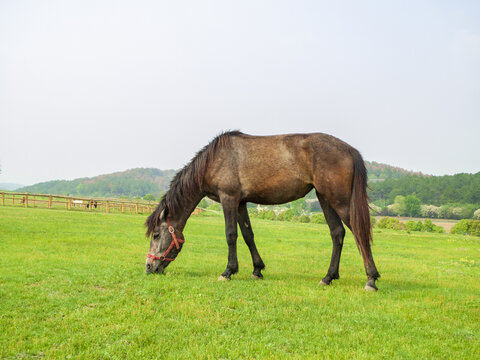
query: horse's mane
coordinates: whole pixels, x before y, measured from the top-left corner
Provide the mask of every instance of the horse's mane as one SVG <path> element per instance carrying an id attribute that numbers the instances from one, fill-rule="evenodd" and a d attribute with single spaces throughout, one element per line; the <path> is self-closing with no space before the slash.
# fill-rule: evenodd
<path id="1" fill-rule="evenodd" d="M 198 196 L 199 192 L 203 192 L 204 180 L 208 165 L 214 158 L 217 151 L 222 148 L 228 145 L 230 138 L 233 136 L 243 135 L 240 131 L 224 132 L 217 136 L 208 144 L 198 152 L 184 168 L 177 172 L 171 181 L 168 190 L 161 200 L 154 212 L 147 218 L 145 225 L 147 229 L 146 236 L 149 237 L 158 224 L 162 211 L 166 209 L 166 213 L 173 217 L 182 212 L 186 204 L 190 202 Z"/>

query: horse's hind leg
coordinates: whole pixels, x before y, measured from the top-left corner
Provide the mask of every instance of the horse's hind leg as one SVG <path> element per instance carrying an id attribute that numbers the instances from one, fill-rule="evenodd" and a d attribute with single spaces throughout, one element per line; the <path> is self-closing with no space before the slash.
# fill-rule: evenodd
<path id="1" fill-rule="evenodd" d="M 378 290 L 374 282 L 380 277 L 380 275 L 377 270 L 374 262 L 370 244 L 371 243 L 367 242 L 366 247 L 365 253 L 362 253 L 362 256 L 367 276 L 367 283 L 364 290 L 374 291 Z M 352 227 L 350 221 L 349 209 L 348 205 L 343 207 L 339 207 L 336 212 L 340 217 L 345 225 L 353 232 Z"/>
<path id="2" fill-rule="evenodd" d="M 265 266 L 259 254 L 254 241 L 254 234 L 251 225 L 246 204 L 247 203 L 240 203 L 238 213 L 238 222 L 244 239 L 250 251 L 252 258 L 254 269 L 252 276 L 254 279 L 263 278 L 261 272 L 265 267 Z"/>
<path id="3" fill-rule="evenodd" d="M 339 216 L 335 211 L 325 200 L 317 191 L 317 197 L 320 203 L 322 208 L 328 225 L 330 229 L 331 236 L 333 245 L 330 265 L 327 273 L 325 277 L 321 280 L 320 285 L 329 285 L 333 279 L 339 279 L 339 266 L 340 260 L 345 234 L 345 229 Z"/>

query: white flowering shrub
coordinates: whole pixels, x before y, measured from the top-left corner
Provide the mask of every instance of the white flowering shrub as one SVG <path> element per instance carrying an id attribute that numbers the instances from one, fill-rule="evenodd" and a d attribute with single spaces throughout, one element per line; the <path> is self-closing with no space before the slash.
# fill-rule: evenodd
<path id="1" fill-rule="evenodd" d="M 375 215 L 380 213 L 381 211 L 381 207 L 376 205 L 372 203 L 369 204 L 371 210 L 370 211 L 372 215 Z"/>
<path id="2" fill-rule="evenodd" d="M 440 217 L 441 207 L 440 207 L 433 205 L 421 205 L 421 213 L 422 217 L 429 218 L 438 218 Z"/>
<path id="3" fill-rule="evenodd" d="M 454 217 L 454 218 L 458 219 L 462 219 L 467 217 L 468 210 L 462 207 L 453 207 L 451 210 Z"/>
<path id="4" fill-rule="evenodd" d="M 476 219 L 480 219 L 480 209 L 477 209 L 474 213 L 473 218 Z"/>
<path id="5" fill-rule="evenodd" d="M 387 213 L 389 216 L 393 216 L 397 215 L 394 210 L 394 205 L 392 204 L 390 205 L 388 205 L 387 208 Z"/>

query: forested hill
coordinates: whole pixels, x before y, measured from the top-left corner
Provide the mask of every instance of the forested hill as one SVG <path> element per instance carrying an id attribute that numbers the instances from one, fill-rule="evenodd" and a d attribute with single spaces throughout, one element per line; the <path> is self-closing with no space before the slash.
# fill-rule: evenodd
<path id="1" fill-rule="evenodd" d="M 24 192 L 50 194 L 100 197 L 117 197 L 124 196 L 133 197 L 138 196 L 142 197 L 147 194 L 151 194 L 157 197 L 166 190 L 176 170 L 161 170 L 153 168 L 138 168 L 125 171 L 89 178 L 81 178 L 73 180 L 57 180 L 40 183 L 19 189 L 17 191 Z"/>
<path id="2" fill-rule="evenodd" d="M 156 198 L 168 189 L 168 186 L 176 171 L 177 170 L 163 170 L 152 168 L 137 168 L 120 172 L 88 178 L 81 178 L 73 180 L 57 180 L 39 183 L 34 185 L 17 189 L 17 191 L 24 192 L 50 194 L 82 196 L 101 197 L 115 197 L 124 196 L 133 197 L 138 196 L 143 197 L 147 194 L 151 194 Z M 410 175 L 419 174 L 396 167 L 367 161 L 366 166 L 369 173 L 369 179 L 375 181 L 393 178 L 399 178 Z"/>
<path id="3" fill-rule="evenodd" d="M 365 162 L 369 172 L 370 188 L 370 197 L 373 202 L 385 206 L 393 203 L 396 196 L 401 195 L 406 196 L 414 194 L 425 204 L 438 205 L 452 203 L 480 204 L 480 173 L 474 174 L 459 174 L 451 176 L 427 176 L 387 165 L 374 162 Z M 171 180 L 177 170 L 163 170 L 152 168 L 137 168 L 129 170 L 90 178 L 82 178 L 69 181 L 65 180 L 58 180 L 45 182 L 22 188 L 17 190 L 23 192 L 80 196 L 91 197 L 117 197 L 124 196 L 133 197 L 138 196 L 143 197 L 147 194 L 151 194 L 156 198 L 166 191 Z M 314 192 L 308 196 L 315 198 Z"/>
<path id="4" fill-rule="evenodd" d="M 427 177 L 419 176 L 409 176 L 398 179 L 387 179 L 381 182 L 375 182 L 370 184 L 371 189 L 369 193 L 371 199 L 374 203 L 385 204 L 392 204 L 396 196 L 401 195 L 403 196 L 414 195 L 424 204 L 429 204 L 438 206 L 446 204 L 473 204 L 480 205 L 480 172 L 473 174 L 460 174 L 444 176 L 431 176 Z"/>
<path id="5" fill-rule="evenodd" d="M 392 166 L 386 164 L 378 163 L 374 161 L 370 162 L 371 161 L 365 161 L 366 167 L 368 171 L 368 175 L 369 181 L 379 181 L 387 179 L 397 178 L 401 178 L 407 176 L 426 176 L 420 172 L 416 172 Z"/>

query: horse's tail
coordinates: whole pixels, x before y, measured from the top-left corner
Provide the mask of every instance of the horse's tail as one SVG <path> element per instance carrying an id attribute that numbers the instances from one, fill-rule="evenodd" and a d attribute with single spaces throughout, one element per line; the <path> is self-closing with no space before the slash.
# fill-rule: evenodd
<path id="1" fill-rule="evenodd" d="M 353 149 L 351 153 L 353 160 L 353 167 L 354 167 L 351 197 L 350 208 L 350 219 L 351 227 L 357 246 L 363 257 L 364 261 L 367 261 L 370 250 L 370 243 L 373 242 L 372 233 L 372 229 L 368 201 L 369 199 L 367 193 L 367 171 L 362 157 L 359 152 Z"/>

